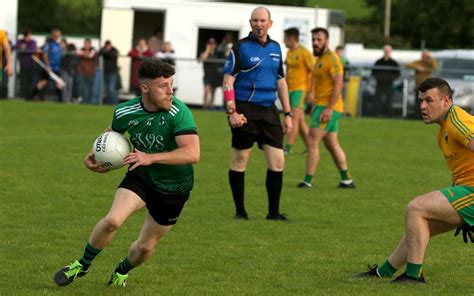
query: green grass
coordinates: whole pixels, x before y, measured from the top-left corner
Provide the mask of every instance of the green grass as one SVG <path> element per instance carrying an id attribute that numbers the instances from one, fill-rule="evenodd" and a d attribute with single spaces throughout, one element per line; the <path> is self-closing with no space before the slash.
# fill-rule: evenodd
<path id="1" fill-rule="evenodd" d="M 412 197 L 450 184 L 450 176 L 436 143 L 437 125 L 426 126 L 420 122 L 395 120 L 346 118 L 341 121 L 341 142 L 346 151 L 350 167 L 358 189 L 345 191 L 336 189 L 338 174 L 327 152 L 323 149 L 315 187 L 309 190 L 299 190 L 294 187 L 303 178 L 305 162 L 300 141 L 287 159 L 282 200 L 282 211 L 289 215 L 290 223 L 266 221 L 265 162 L 261 152 L 254 149 L 246 174 L 246 202 L 251 221 L 235 221 L 227 176 L 230 153 L 230 134 L 224 114 L 218 112 L 194 111 L 201 139 L 201 162 L 195 166 L 196 178 L 195 187 L 176 227 L 158 246 L 154 256 L 147 262 L 130 273 L 129 283 L 124 291 L 105 287 L 111 271 L 126 254 L 129 245 L 137 236 L 144 218 L 143 211 L 130 218 L 120 230 L 108 248 L 95 260 L 89 275 L 68 287 L 57 288 L 51 278 L 57 269 L 80 256 L 93 226 L 109 210 L 115 189 L 124 174 L 124 169 L 103 175 L 92 173 L 83 166 L 82 161 L 97 135 L 109 124 L 113 109 L 105 106 L 64 105 L 51 103 L 27 103 L 20 101 L 0 101 L 0 180 L 0 295 L 107 295 L 111 294 L 148 295 L 433 295 L 472 295 L 472 280 L 474 256 L 473 249 L 451 233 L 434 238 L 429 247 L 424 267 L 429 284 L 425 286 L 391 286 L 384 280 L 363 280 L 355 278 L 354 274 L 364 270 L 367 263 L 382 263 L 396 245 L 404 230 L 404 207 Z"/>

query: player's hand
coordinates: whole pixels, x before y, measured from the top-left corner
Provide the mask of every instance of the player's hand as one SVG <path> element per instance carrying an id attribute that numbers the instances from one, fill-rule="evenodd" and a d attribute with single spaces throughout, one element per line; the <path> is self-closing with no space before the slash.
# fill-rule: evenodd
<path id="1" fill-rule="evenodd" d="M 239 128 L 243 126 L 243 125 L 247 123 L 247 120 L 245 116 L 236 112 L 235 112 L 229 115 L 229 122 L 232 128 Z"/>
<path id="2" fill-rule="evenodd" d="M 454 236 L 457 236 L 462 230 L 463 237 L 463 241 L 466 243 L 468 243 L 468 236 L 471 241 L 473 244 L 474 242 L 474 233 L 473 235 L 474 230 L 474 226 L 470 226 L 466 223 L 464 223 L 464 224 L 456 229 Z"/>
<path id="3" fill-rule="evenodd" d="M 89 169 L 95 172 L 100 173 L 105 173 L 110 171 L 111 170 L 106 167 L 105 167 L 101 164 L 96 162 L 94 154 L 91 152 L 89 152 L 86 156 L 84 160 L 84 165 Z"/>
<path id="4" fill-rule="evenodd" d="M 285 116 L 284 119 L 284 123 L 283 132 L 286 134 L 290 134 L 293 128 L 293 124 L 292 119 L 290 116 Z"/>
<path id="5" fill-rule="evenodd" d="M 151 164 L 152 164 L 152 159 L 150 155 L 146 153 L 142 152 L 135 148 L 133 152 L 129 153 L 125 158 L 123 162 L 124 165 L 129 164 L 134 164 L 129 169 L 130 172 L 139 166 L 147 166 Z"/>
<path id="6" fill-rule="evenodd" d="M 332 114 L 332 109 L 328 108 L 325 108 L 321 114 L 319 118 L 319 121 L 322 123 L 328 122 L 331 118 Z"/>

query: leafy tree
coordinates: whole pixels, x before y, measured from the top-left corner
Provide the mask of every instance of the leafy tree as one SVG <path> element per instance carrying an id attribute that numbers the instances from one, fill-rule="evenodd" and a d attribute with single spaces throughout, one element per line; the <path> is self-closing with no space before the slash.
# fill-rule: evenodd
<path id="1" fill-rule="evenodd" d="M 410 0 L 393 0 L 391 11 L 391 40 L 388 40 L 397 46 L 418 47 L 424 41 L 427 47 L 434 48 L 470 48 L 474 47 L 474 2 L 467 0 L 436 1 L 422 0 L 414 1 Z M 368 20 L 372 25 L 374 34 L 380 35 L 383 34 L 383 30 L 385 7 L 385 1 L 375 0 L 366 0 L 367 5 L 373 8 L 373 12 Z"/>
<path id="2" fill-rule="evenodd" d="M 100 33 L 101 9 L 101 0 L 77 0 L 73 1 L 65 0 L 42 0 L 38 1 L 24 0 L 19 0 L 18 23 L 20 32 L 24 28 L 29 28 L 36 32 L 46 33 L 50 32 L 53 28 L 57 28 L 62 29 L 63 33 L 77 35 L 91 35 L 98 36 Z"/>

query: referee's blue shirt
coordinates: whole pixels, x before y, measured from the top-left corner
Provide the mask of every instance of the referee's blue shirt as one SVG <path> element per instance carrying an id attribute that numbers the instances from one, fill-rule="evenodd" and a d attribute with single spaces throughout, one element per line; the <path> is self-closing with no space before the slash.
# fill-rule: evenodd
<path id="1" fill-rule="evenodd" d="M 44 45 L 42 49 L 43 51 L 48 53 L 49 63 L 51 68 L 54 72 L 58 72 L 60 70 L 60 66 L 62 54 L 62 50 L 60 44 L 55 41 L 51 39 L 48 39 Z"/>
<path id="2" fill-rule="evenodd" d="M 263 46 L 252 33 L 247 37 L 242 39 L 233 45 L 232 49 L 224 68 L 224 73 L 235 77 L 234 89 L 235 93 L 235 99 L 239 101 L 246 101 L 258 105 L 267 107 L 272 106 L 277 98 L 277 81 L 284 77 L 282 55 L 280 45 L 275 41 L 271 39 L 267 35 L 267 41 Z"/>

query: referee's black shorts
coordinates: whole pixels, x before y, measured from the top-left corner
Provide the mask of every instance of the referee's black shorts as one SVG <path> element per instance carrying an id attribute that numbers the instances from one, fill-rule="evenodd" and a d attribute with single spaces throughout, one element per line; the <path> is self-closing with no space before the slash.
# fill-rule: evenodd
<path id="1" fill-rule="evenodd" d="M 128 172 L 118 187 L 121 188 L 125 188 L 134 192 L 145 202 L 149 213 L 158 224 L 167 226 L 176 224 L 185 203 L 189 198 L 190 194 L 189 192 L 182 194 L 167 194 L 156 191 L 151 185 L 146 182 L 137 174 L 133 172 Z"/>
<path id="2" fill-rule="evenodd" d="M 283 149 L 283 131 L 278 111 L 275 105 L 268 107 L 261 106 L 246 102 L 236 100 L 236 108 L 237 112 L 244 115 L 247 119 L 247 124 L 240 128 L 231 128 L 232 134 L 232 147 L 236 149 L 242 150 L 251 148 L 256 141 L 260 150 L 264 144 L 280 149 Z"/>

